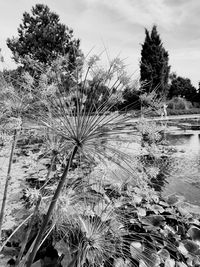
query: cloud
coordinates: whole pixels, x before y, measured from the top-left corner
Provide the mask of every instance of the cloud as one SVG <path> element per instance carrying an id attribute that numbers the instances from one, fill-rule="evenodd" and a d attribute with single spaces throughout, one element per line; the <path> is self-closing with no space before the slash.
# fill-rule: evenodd
<path id="1" fill-rule="evenodd" d="M 174 11 L 169 7 L 165 4 L 163 0 L 139 0 L 141 1 L 135 0 L 109 0 L 111 1 L 104 0 L 100 1 L 96 0 L 85 0 L 86 2 L 91 4 L 90 7 L 91 9 L 95 10 L 102 7 L 102 5 L 106 9 L 111 11 L 112 17 L 116 16 L 132 24 L 138 24 L 143 26 L 148 25 L 159 22 L 165 27 L 171 26 L 174 21 Z"/>
<path id="2" fill-rule="evenodd" d="M 127 60 L 133 70 L 137 69 L 140 58 L 141 44 L 145 39 L 144 27 L 150 30 L 153 24 L 157 25 L 164 46 L 169 53 L 170 63 L 173 64 L 173 68 L 180 70 L 183 74 L 183 68 L 190 73 L 192 79 L 196 82 L 198 78 L 196 69 L 200 68 L 200 64 L 196 61 L 199 60 L 200 34 L 199 28 L 200 22 L 200 0 L 107 0 L 75 0 L 77 1 L 63 0 L 58 1 L 50 0 L 40 0 L 40 2 L 48 5 L 52 11 L 54 11 L 60 16 L 61 22 L 74 29 L 74 36 L 81 39 L 81 47 L 86 54 L 91 48 L 95 47 L 93 52 L 101 51 L 106 47 L 112 57 L 120 53 L 123 58 L 128 58 Z M 39 2 L 36 0 L 19 0 L 17 1 L 8 0 L 0 2 L 0 47 L 4 49 L 6 54 L 10 55 L 9 51 L 6 47 L 5 43 L 6 37 L 17 36 L 17 29 L 22 18 L 22 14 L 25 10 L 29 12 L 32 6 Z"/>

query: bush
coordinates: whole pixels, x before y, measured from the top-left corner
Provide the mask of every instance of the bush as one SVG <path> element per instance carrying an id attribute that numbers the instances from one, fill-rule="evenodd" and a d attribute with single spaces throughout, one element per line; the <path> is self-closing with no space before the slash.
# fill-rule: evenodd
<path id="1" fill-rule="evenodd" d="M 192 102 L 190 102 L 185 99 L 181 97 L 173 97 L 168 103 L 168 107 L 169 109 L 178 110 L 183 110 L 183 109 L 187 110 L 193 107 L 191 103 Z"/>

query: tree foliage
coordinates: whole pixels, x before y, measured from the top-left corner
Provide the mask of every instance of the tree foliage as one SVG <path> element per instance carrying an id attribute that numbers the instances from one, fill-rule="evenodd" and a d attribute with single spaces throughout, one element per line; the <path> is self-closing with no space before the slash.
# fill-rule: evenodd
<path id="1" fill-rule="evenodd" d="M 184 78 L 180 76 L 173 75 L 170 88 L 168 97 L 171 98 L 175 96 L 179 96 L 183 97 L 187 100 L 192 102 L 196 102 L 197 98 L 197 92 L 196 88 L 192 85 L 191 80 L 188 78 Z"/>
<path id="2" fill-rule="evenodd" d="M 146 92 L 150 92 L 153 90 L 157 89 L 158 93 L 159 96 L 164 95 L 162 94 L 166 95 L 168 86 L 168 79 L 170 67 L 168 64 L 168 53 L 164 48 L 157 30 L 156 26 L 154 25 L 150 34 L 146 28 L 145 31 L 146 36 L 145 39 L 144 44 L 142 44 L 141 59 L 140 66 L 141 82 L 145 85 L 144 87 Z"/>
<path id="3" fill-rule="evenodd" d="M 197 101 L 200 105 L 200 81 L 198 84 L 197 97 Z"/>
<path id="4" fill-rule="evenodd" d="M 63 55 L 67 55 L 69 63 L 68 66 L 69 70 L 73 69 L 76 64 L 76 57 L 80 54 L 79 45 L 80 41 L 73 38 L 73 30 L 61 23 L 58 15 L 50 10 L 48 6 L 41 4 L 37 4 L 32 8 L 31 13 L 25 12 L 23 15 L 22 23 L 19 25 L 18 32 L 18 37 L 8 38 L 6 43 L 13 53 L 13 57 L 16 63 L 20 63 L 25 66 L 24 60 L 26 61 L 27 56 L 36 61 L 45 64 L 51 64 L 52 60 L 55 60 L 58 56 Z"/>
<path id="5" fill-rule="evenodd" d="M 140 91 L 136 88 L 133 86 L 127 86 L 123 92 L 122 96 L 123 96 L 124 101 L 121 105 L 120 107 L 123 108 L 129 109 L 133 109 L 134 106 L 134 109 L 139 110 L 141 107 L 140 95 Z"/>

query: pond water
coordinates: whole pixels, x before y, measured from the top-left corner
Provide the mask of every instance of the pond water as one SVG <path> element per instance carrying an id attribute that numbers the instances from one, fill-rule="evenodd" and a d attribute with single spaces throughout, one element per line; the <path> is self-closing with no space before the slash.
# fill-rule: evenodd
<path id="1" fill-rule="evenodd" d="M 170 145 L 175 146 L 177 152 L 173 153 L 172 157 L 172 163 L 168 172 L 167 177 L 167 182 L 163 189 L 163 195 L 167 195 L 175 193 L 179 195 L 184 196 L 186 201 L 192 204 L 200 205 L 200 131 L 184 130 L 180 129 L 177 127 L 169 127 L 169 132 L 166 137 Z"/>

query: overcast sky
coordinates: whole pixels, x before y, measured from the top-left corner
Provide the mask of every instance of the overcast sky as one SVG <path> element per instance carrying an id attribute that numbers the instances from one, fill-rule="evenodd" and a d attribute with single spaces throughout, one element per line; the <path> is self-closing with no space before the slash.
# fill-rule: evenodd
<path id="1" fill-rule="evenodd" d="M 81 47 L 84 53 L 88 52 L 93 48 L 91 54 L 98 53 L 106 48 L 110 57 L 119 55 L 122 59 L 126 58 L 126 62 L 129 72 L 134 73 L 136 79 L 139 74 L 139 66 L 141 46 L 145 37 L 144 28 L 151 30 L 153 24 L 156 24 L 165 48 L 169 53 L 169 62 L 171 66 L 171 70 L 184 77 L 190 78 L 196 87 L 200 78 L 200 0 L 56 0 L 43 0 L 39 1 L 31 0 L 0 0 L 0 47 L 6 62 L 3 66 L 8 67 L 14 66 L 11 60 L 11 53 L 6 44 L 7 37 L 17 36 L 17 28 L 21 22 L 23 11 L 30 12 L 32 6 L 38 3 L 44 3 L 48 5 L 50 9 L 58 14 L 62 22 L 74 30 L 74 36 L 81 39 Z"/>

